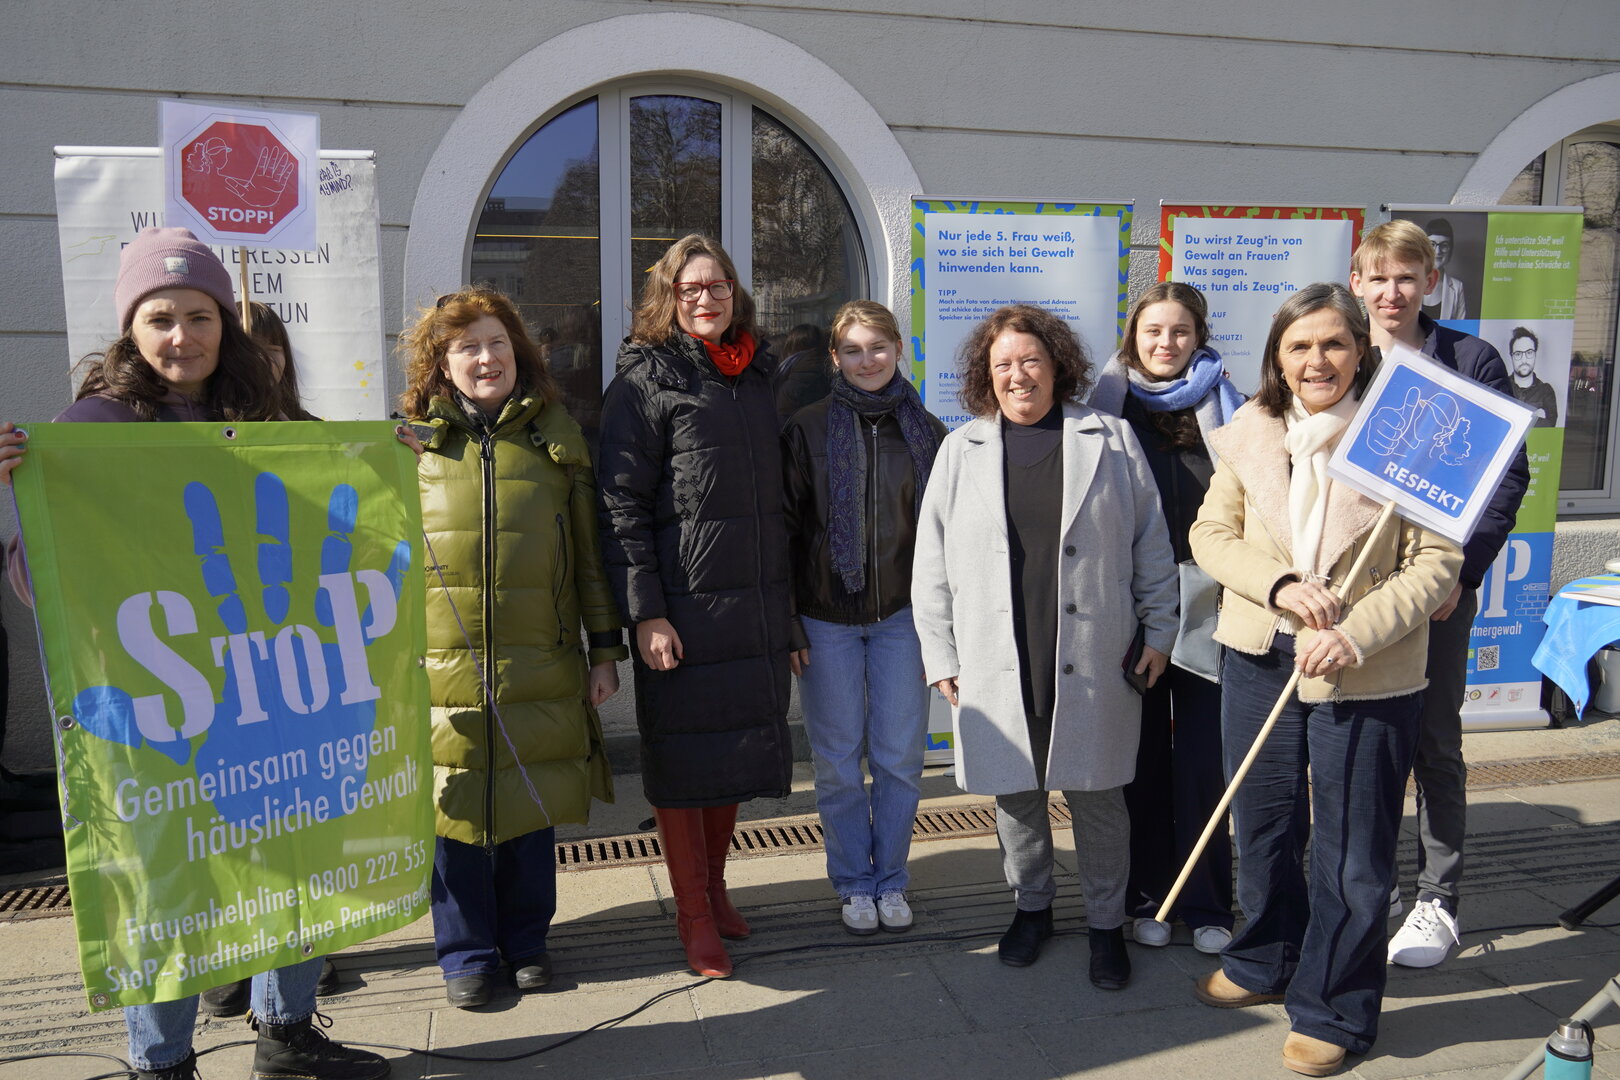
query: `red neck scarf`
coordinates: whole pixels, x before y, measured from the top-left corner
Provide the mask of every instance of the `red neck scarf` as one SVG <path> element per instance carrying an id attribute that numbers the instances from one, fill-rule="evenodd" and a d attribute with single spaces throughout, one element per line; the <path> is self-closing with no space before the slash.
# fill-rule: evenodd
<path id="1" fill-rule="evenodd" d="M 725 343 L 715 344 L 701 339 L 709 357 L 721 373 L 729 377 L 736 376 L 747 367 L 753 358 L 756 348 L 755 340 L 749 333 L 744 332 L 738 335 L 737 340 L 729 344 Z"/>

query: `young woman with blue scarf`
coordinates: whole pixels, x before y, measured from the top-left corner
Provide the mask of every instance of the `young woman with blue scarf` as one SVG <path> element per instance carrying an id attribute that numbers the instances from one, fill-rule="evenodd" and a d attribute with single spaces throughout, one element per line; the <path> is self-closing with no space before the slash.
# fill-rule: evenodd
<path id="1" fill-rule="evenodd" d="M 889 310 L 872 301 L 852 301 L 838 310 L 831 328 L 832 378 L 830 395 L 797 411 L 783 429 L 786 508 L 796 609 L 793 662 L 814 760 L 818 808 L 823 825 L 829 877 L 842 902 L 842 922 L 853 934 L 908 930 L 913 917 L 905 896 L 911 831 L 919 799 L 929 693 L 910 605 L 917 514 L 933 460 L 947 429 L 926 408 L 900 366 L 904 353 L 898 326 Z M 869 797 L 861 765 L 863 745 L 873 780 Z"/>
<path id="2" fill-rule="evenodd" d="M 1121 347 L 1104 369 L 1090 405 L 1122 417 L 1133 427 L 1157 482 L 1175 556 L 1181 568 L 1182 624 L 1176 651 L 1164 677 L 1145 693 L 1135 780 L 1124 789 L 1131 830 L 1128 906 L 1138 944 L 1162 947 L 1171 940 L 1171 925 L 1153 921 L 1158 909 L 1224 790 L 1220 729 L 1219 651 L 1199 617 L 1213 612 L 1213 582 L 1193 564 L 1187 536 L 1213 476 L 1215 457 L 1203 436 L 1226 422 L 1244 399 L 1225 375 L 1220 355 L 1208 346 L 1207 304 L 1197 288 L 1178 282 L 1159 282 L 1147 289 L 1131 308 Z M 1230 837 L 1224 821 L 1210 842 L 1178 900 L 1174 913 L 1191 928 L 1196 949 L 1217 954 L 1231 938 L 1233 889 Z"/>

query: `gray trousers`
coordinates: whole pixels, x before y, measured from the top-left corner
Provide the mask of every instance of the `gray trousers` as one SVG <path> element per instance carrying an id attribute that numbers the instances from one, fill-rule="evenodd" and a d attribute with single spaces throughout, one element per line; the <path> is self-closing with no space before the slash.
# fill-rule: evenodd
<path id="1" fill-rule="evenodd" d="M 1114 929 L 1126 922 L 1125 903 L 1129 866 L 1129 818 L 1121 787 L 1095 791 L 1063 791 L 1072 819 L 1076 850 L 1076 869 L 1086 905 L 1088 926 L 1093 929 Z M 1036 912 L 1051 907 L 1055 894 L 1053 844 L 1045 789 L 997 796 L 997 830 L 1006 880 L 1015 892 L 1018 909 Z"/>
<path id="2" fill-rule="evenodd" d="M 1418 895 L 1420 899 L 1445 898 L 1455 909 L 1464 863 L 1467 767 L 1463 757 L 1460 712 L 1465 695 L 1466 659 L 1471 627 L 1477 610 L 1477 590 L 1465 589 L 1456 608 L 1447 620 L 1430 623 L 1427 674 L 1430 683 L 1424 694 L 1413 774 L 1416 784 L 1416 813 L 1419 837 L 1418 856 Z"/>

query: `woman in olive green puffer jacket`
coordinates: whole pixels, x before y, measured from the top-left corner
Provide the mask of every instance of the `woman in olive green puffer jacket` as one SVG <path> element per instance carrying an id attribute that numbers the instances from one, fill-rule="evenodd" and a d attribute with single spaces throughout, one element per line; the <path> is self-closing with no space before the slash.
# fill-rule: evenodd
<path id="1" fill-rule="evenodd" d="M 471 288 L 444 298 L 406 335 L 410 386 L 401 402 L 424 446 L 418 462 L 423 521 L 428 540 L 428 654 L 438 835 L 432 893 L 436 948 L 452 1004 L 467 1008 L 487 1001 L 503 957 L 521 990 L 538 988 L 550 980 L 544 940 L 555 908 L 554 824 L 586 821 L 592 796 L 611 802 L 613 789 L 596 707 L 618 689 L 615 661 L 626 657 L 616 605 L 601 566 L 592 468 L 581 431 L 563 409 L 557 389 L 511 302 L 491 289 Z"/>

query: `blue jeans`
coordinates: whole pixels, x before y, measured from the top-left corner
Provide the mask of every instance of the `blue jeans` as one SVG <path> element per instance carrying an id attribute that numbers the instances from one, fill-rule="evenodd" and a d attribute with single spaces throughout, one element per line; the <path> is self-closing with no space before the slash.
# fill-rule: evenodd
<path id="1" fill-rule="evenodd" d="M 1406 779 L 1415 753 L 1422 694 L 1414 693 L 1388 699 L 1306 703 L 1292 696 L 1232 804 L 1238 859 L 1237 896 L 1246 920 L 1222 954 L 1225 973 L 1236 984 L 1255 993 L 1282 993 L 1294 1031 L 1364 1054 L 1375 1040 L 1386 976 L 1388 895 L 1396 879 L 1395 857 Z M 1293 671 L 1293 638 L 1279 633 L 1276 646 L 1263 657 L 1227 650 L 1223 675 L 1223 735 L 1228 776 L 1239 766 Z M 1311 840 L 1309 880 L 1304 873 L 1306 838 Z"/>
<path id="2" fill-rule="evenodd" d="M 545 954 L 548 929 L 556 910 L 555 861 L 555 829 L 545 828 L 498 844 L 491 850 L 438 836 L 431 885 L 431 909 L 437 958 L 445 977 L 494 974 L 504 958 L 514 969 L 536 961 Z"/>
<path id="3" fill-rule="evenodd" d="M 155 1072 L 179 1065 L 190 1054 L 199 998 L 193 995 L 177 1000 L 147 1005 L 126 1006 L 124 1012 L 131 1063 L 138 1069 Z M 315 988 L 321 969 L 321 957 L 311 959 L 254 976 L 252 980 L 251 1005 L 254 1015 L 264 1022 L 275 1024 L 297 1023 L 314 1013 L 316 1002 Z"/>
<path id="4" fill-rule="evenodd" d="M 919 796 L 927 727 L 928 691 L 910 606 L 871 625 L 848 625 L 801 618 L 810 646 L 810 662 L 799 682 L 805 725 L 814 761 L 818 809 L 823 827 L 829 877 L 840 898 L 905 890 L 909 880 L 907 862 Z M 863 744 L 873 783 L 869 799 L 861 764 Z"/>

